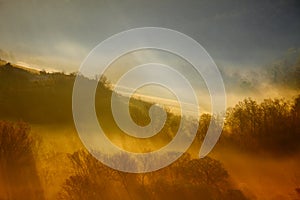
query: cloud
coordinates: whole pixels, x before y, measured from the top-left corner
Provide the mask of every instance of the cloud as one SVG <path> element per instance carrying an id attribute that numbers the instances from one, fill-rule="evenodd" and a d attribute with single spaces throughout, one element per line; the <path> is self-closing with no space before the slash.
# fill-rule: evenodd
<path id="1" fill-rule="evenodd" d="M 9 62 L 15 62 L 16 60 L 14 54 L 11 52 L 0 49 L 0 59 L 5 60 Z"/>
<path id="2" fill-rule="evenodd" d="M 90 1 L 74 0 L 70 1 L 50 0 L 37 1 L 33 0 L 24 1 L 6 0 L 0 5 L 0 43 L 2 49 L 13 51 L 16 56 L 25 55 L 36 57 L 57 57 L 57 61 L 75 59 L 76 55 L 90 50 L 99 43 L 113 34 L 135 27 L 152 26 L 166 27 L 180 31 L 192 37 L 202 44 L 215 60 L 223 65 L 231 64 L 240 68 L 247 68 L 264 64 L 276 58 L 292 45 L 300 46 L 300 29 L 298 21 L 300 13 L 298 4 L 294 1 L 268 1 L 242 2 L 233 0 L 227 1 L 212 2 L 207 0 L 201 1 L 188 0 L 184 2 L 179 0 L 154 1 L 138 0 L 110 1 Z M 66 65 L 65 61 L 58 66 Z M 74 67 L 71 71 L 76 71 Z"/>

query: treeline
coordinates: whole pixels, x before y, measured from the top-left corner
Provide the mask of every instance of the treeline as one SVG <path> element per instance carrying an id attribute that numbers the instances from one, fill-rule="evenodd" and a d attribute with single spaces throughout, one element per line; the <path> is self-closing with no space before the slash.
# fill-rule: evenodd
<path id="1" fill-rule="evenodd" d="M 247 199 L 240 190 L 237 190 L 231 183 L 228 172 L 224 168 L 222 164 L 218 161 L 209 157 L 202 159 L 192 159 L 189 154 L 185 154 L 178 160 L 166 168 L 154 172 L 137 174 L 120 172 L 110 168 L 104 165 L 93 157 L 88 153 L 84 151 L 80 151 L 68 156 L 73 165 L 74 170 L 74 174 L 66 180 L 59 195 L 60 199 L 76 199 L 81 200 L 88 199 L 142 199 L 146 200 L 155 199 L 209 199 L 240 200 Z M 125 161 L 132 166 L 137 165 L 135 160 L 124 155 L 114 155 L 116 163 Z"/>
<path id="2" fill-rule="evenodd" d="M 8 63 L 0 68 L 0 119 L 12 120 L 15 121 L 22 120 L 32 124 L 42 124 L 69 125 L 73 126 L 72 109 L 72 91 L 75 78 L 75 74 L 53 73 L 41 72 L 38 74 L 14 67 Z M 259 103 L 249 98 L 242 101 L 232 108 L 228 109 L 226 115 L 226 122 L 223 131 L 222 140 L 240 147 L 244 149 L 265 150 L 276 153 L 296 152 L 299 148 L 300 134 L 299 126 L 300 106 L 300 95 L 291 101 L 283 99 L 267 99 Z M 97 88 L 95 105 L 100 124 L 108 135 L 125 135 L 119 128 L 114 121 L 110 107 L 110 98 L 112 93 L 109 83 L 105 78 L 101 78 Z M 167 143 L 172 140 L 177 131 L 180 121 L 180 117 L 168 112 L 167 120 L 164 127 L 158 135 L 152 138 L 154 143 L 162 142 Z M 152 104 L 136 99 L 131 99 L 130 104 L 130 114 L 135 122 L 140 125 L 145 125 L 149 123 L 150 119 L 147 112 Z M 205 135 L 212 116 L 205 114 L 201 116 L 199 124 L 197 140 L 199 146 Z M 123 96 L 119 95 L 119 101 L 124 101 Z M 87 79 L 86 81 L 96 81 Z M 218 121 L 213 118 L 218 125 Z"/>
<path id="3" fill-rule="evenodd" d="M 283 99 L 267 99 L 260 103 L 258 103 L 250 98 L 244 100 L 238 103 L 235 107 L 228 109 L 226 119 L 226 123 L 224 129 L 224 136 L 227 140 L 244 149 L 248 149 L 257 151 L 261 150 L 276 153 L 290 153 L 298 151 L 300 146 L 300 125 L 299 127 L 300 119 L 300 94 L 293 102 Z"/>
<path id="4" fill-rule="evenodd" d="M 66 165 L 72 175 L 66 179 L 57 195 L 57 199 L 147 199 L 197 199 L 201 198 L 208 199 L 225 199 L 231 200 L 238 199 L 240 200 L 247 199 L 243 193 L 234 186 L 230 179 L 230 175 L 219 161 L 209 157 L 202 159 L 194 159 L 187 152 L 174 163 L 167 167 L 154 172 L 141 174 L 136 174 L 120 172 L 107 167 L 97 160 L 84 150 L 81 150 L 67 155 L 69 161 L 71 166 Z M 26 124 L 21 122 L 17 123 L 5 121 L 0 121 L 0 199 L 23 199 L 24 196 L 31 199 L 44 199 L 44 190 L 48 189 L 42 187 L 41 180 L 45 177 L 37 172 L 36 154 L 39 150 L 36 145 L 37 140 L 30 135 L 30 127 Z M 198 135 L 198 139 L 201 140 L 201 133 L 207 129 L 208 122 L 212 117 L 208 115 L 203 115 L 201 119 Z M 132 166 L 138 165 L 137 161 L 132 158 L 119 154 L 112 157 L 117 162 L 121 162 L 125 161 Z M 234 138 L 230 138 L 230 142 L 244 142 L 240 146 L 245 145 L 248 137 L 253 138 L 254 132 L 249 131 L 249 136 L 243 140 Z M 237 133 L 229 132 L 228 125 L 226 123 L 224 137 L 233 137 Z M 228 114 L 235 113 L 233 108 Z M 245 106 L 241 101 L 240 106 Z M 244 103 L 250 101 L 245 99 Z M 253 145 L 249 148 L 253 149 Z M 290 109 L 293 111 L 294 107 Z"/>
<path id="5" fill-rule="evenodd" d="M 108 167 L 103 164 L 86 151 L 82 150 L 67 155 L 70 165 L 63 166 L 69 169 L 72 175 L 66 179 L 56 197 L 56 199 L 76 200 L 106 199 L 152 199 L 205 199 L 242 200 L 247 199 L 241 191 L 235 188 L 231 181 L 228 173 L 220 162 L 209 157 L 202 159 L 193 159 L 187 152 L 178 160 L 169 166 L 160 170 L 154 172 L 137 174 L 121 172 Z M 47 199 L 44 193 L 48 188 L 43 188 L 43 181 L 45 174 L 38 173 L 35 155 L 39 150 L 36 146 L 36 141 L 30 134 L 28 125 L 22 122 L 14 123 L 0 120 L 0 199 Z M 117 164 L 123 161 L 134 167 L 138 165 L 136 160 L 130 157 L 121 154 L 111 155 Z"/>
<path id="6" fill-rule="evenodd" d="M 155 172 L 143 174 L 132 174 L 119 172 L 107 167 L 95 159 L 85 151 L 79 151 L 68 155 L 68 161 L 73 164 L 70 168 L 72 175 L 66 179 L 59 192 L 58 199 L 183 199 L 246 199 L 243 193 L 235 188 L 231 183 L 229 174 L 220 162 L 209 157 L 202 159 L 194 159 L 187 153 L 170 166 Z M 73 125 L 71 101 L 72 103 L 72 89 L 75 78 L 75 74 L 67 75 L 60 73 L 46 73 L 34 74 L 7 64 L 0 68 L 0 119 L 14 121 L 23 120 L 29 123 L 65 125 Z M 271 153 L 292 153 L 299 152 L 300 136 L 299 124 L 300 120 L 300 95 L 292 101 L 281 99 L 269 99 L 259 103 L 251 99 L 246 99 L 227 111 L 226 116 L 226 121 L 220 141 L 221 145 L 233 145 L 240 149 L 256 151 L 267 151 Z M 22 199 L 25 195 L 30 199 L 44 199 L 43 191 L 48 189 L 41 186 L 42 176 L 38 176 L 35 157 L 35 153 L 39 150 L 35 148 L 36 141 L 30 134 L 29 126 L 24 123 L 14 123 L 6 121 L 0 121 L 0 199 Z M 110 100 L 111 92 L 107 80 L 101 79 L 97 89 L 95 110 L 101 110 L 100 122 L 108 136 L 115 134 L 123 135 L 113 120 L 110 108 Z M 151 138 L 153 143 L 170 142 L 176 133 L 180 122 L 180 117 L 168 112 L 168 119 L 159 136 Z M 149 122 L 148 110 L 151 104 L 133 98 L 130 103 L 131 115 L 138 124 L 145 125 Z M 199 123 L 197 137 L 193 145 L 200 145 L 207 131 L 210 121 L 214 119 L 214 124 L 218 124 L 218 118 L 204 113 Z M 133 165 L 137 164 L 135 160 L 126 158 Z M 120 96 L 120 101 L 124 97 Z"/>

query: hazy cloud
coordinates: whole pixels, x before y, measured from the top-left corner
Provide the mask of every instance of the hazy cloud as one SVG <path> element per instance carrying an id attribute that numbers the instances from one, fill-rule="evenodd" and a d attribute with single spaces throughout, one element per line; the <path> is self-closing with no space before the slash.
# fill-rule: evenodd
<path id="1" fill-rule="evenodd" d="M 240 67 L 251 67 L 260 66 L 282 55 L 289 47 L 300 47 L 300 26 L 299 22 L 300 8 L 298 1 L 254 1 L 250 2 L 233 0 L 227 1 L 191 1 L 167 0 L 163 1 L 129 0 L 104 0 L 100 1 L 92 0 L 88 1 L 78 0 L 44 0 L 40 1 L 34 0 L 23 1 L 11 0 L 2 0 L 0 4 L 0 49 L 13 52 L 19 58 L 28 56 L 41 58 L 45 57 L 49 66 L 58 63 L 58 67 L 68 71 L 75 71 L 89 50 L 111 35 L 130 28 L 148 26 L 159 26 L 178 30 L 192 37 L 202 44 L 216 61 L 218 65 Z M 71 58 L 73 64 L 67 65 Z"/>

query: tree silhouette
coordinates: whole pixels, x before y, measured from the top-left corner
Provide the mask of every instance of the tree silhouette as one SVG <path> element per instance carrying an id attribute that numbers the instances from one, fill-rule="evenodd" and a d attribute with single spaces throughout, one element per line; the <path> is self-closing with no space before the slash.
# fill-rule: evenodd
<path id="1" fill-rule="evenodd" d="M 34 151 L 35 141 L 29 134 L 30 129 L 28 125 L 22 122 L 16 123 L 0 121 L 0 189 L 0 199 L 24 199 L 24 197 L 31 199 L 44 199 L 43 192 L 38 175 L 37 176 L 36 164 L 33 151 Z"/>
<path id="2" fill-rule="evenodd" d="M 216 188 L 222 186 L 219 184 L 222 184 L 227 183 L 227 179 L 229 176 L 226 170 L 225 170 L 220 162 L 209 157 L 206 157 L 202 159 L 194 159 L 188 162 L 186 166 L 184 171 L 186 178 L 196 185 L 206 185 L 216 187 Z"/>
<path id="3" fill-rule="evenodd" d="M 266 99 L 260 104 L 248 98 L 243 101 L 238 103 L 235 107 L 228 109 L 227 113 L 225 130 L 230 139 L 244 149 L 251 149 L 256 151 L 263 150 L 275 153 L 275 152 L 280 153 L 295 152 L 298 148 L 298 142 L 300 138 L 299 125 L 298 127 L 299 119 L 299 97 L 296 97 L 294 104 L 284 99 Z"/>
<path id="4" fill-rule="evenodd" d="M 124 199 L 181 199 L 185 198 L 192 199 L 197 199 L 201 198 L 210 199 L 222 199 L 228 196 L 233 197 L 243 193 L 238 190 L 236 190 L 230 186 L 228 179 L 229 175 L 220 162 L 212 158 L 196 159 L 191 159 L 190 155 L 186 153 L 178 160 L 169 166 L 160 170 L 143 174 L 136 174 L 121 172 L 107 167 L 98 161 L 85 151 L 79 151 L 69 156 L 74 166 L 74 174 L 67 179 L 60 194 L 60 199 Z M 116 161 L 115 163 L 117 166 L 121 162 L 125 162 L 129 165 L 136 165 L 136 161 L 121 154 L 112 155 L 111 159 Z"/>
<path id="5" fill-rule="evenodd" d="M 69 155 L 69 158 L 75 170 L 75 174 L 69 177 L 63 185 L 63 189 L 59 195 L 60 199 L 72 199 L 76 200 L 76 199 L 80 200 L 91 199 L 105 199 L 105 192 L 107 188 L 113 179 L 116 179 L 117 175 L 115 171 L 111 169 L 104 165 L 93 157 L 88 153 L 82 150 Z"/>

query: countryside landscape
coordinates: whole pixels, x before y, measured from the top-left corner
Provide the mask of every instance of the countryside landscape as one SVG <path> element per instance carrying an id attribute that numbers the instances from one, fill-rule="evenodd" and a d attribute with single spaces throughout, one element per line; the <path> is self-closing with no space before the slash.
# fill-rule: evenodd
<path id="1" fill-rule="evenodd" d="M 300 200 L 300 14 L 300 0 L 256 0 L 250 1 L 228 0 L 27 0 L 0 0 L 0 200 Z"/>
<path id="2" fill-rule="evenodd" d="M 24 195 L 30 199 L 179 199 L 187 198 L 192 199 L 269 199 L 272 195 L 272 199 L 299 199 L 299 149 L 300 133 L 299 129 L 300 105 L 300 96 L 295 95 L 293 99 L 278 98 L 268 99 L 258 102 L 249 97 L 242 100 L 232 107 L 227 109 L 225 126 L 219 142 L 213 151 L 203 159 L 197 158 L 198 150 L 206 133 L 210 120 L 214 120 L 218 123 L 217 118 L 206 113 L 201 114 L 196 138 L 187 152 L 170 166 L 154 172 L 142 174 L 135 174 L 120 172 L 106 166 L 89 154 L 81 142 L 76 132 L 72 118 L 71 96 L 75 74 L 53 73 L 29 70 L 2 60 L 0 69 L 1 103 L 0 122 L 1 144 L 1 199 L 22 199 Z M 163 129 L 155 137 L 141 141 L 127 136 L 119 130 L 114 122 L 109 106 L 111 93 L 110 82 L 103 77 L 99 82 L 96 95 L 96 109 L 105 112 L 105 118 L 99 120 L 105 129 L 108 137 L 119 146 L 134 152 L 142 152 L 157 148 L 169 142 L 173 138 L 180 121 L 180 116 L 168 111 L 168 119 Z M 142 125 L 148 123 L 148 110 L 151 103 L 138 99 L 132 99 L 130 109 L 133 120 Z M 129 159 L 132 165 L 138 165 L 134 159 Z M 297 65 L 299 71 L 299 61 Z"/>

